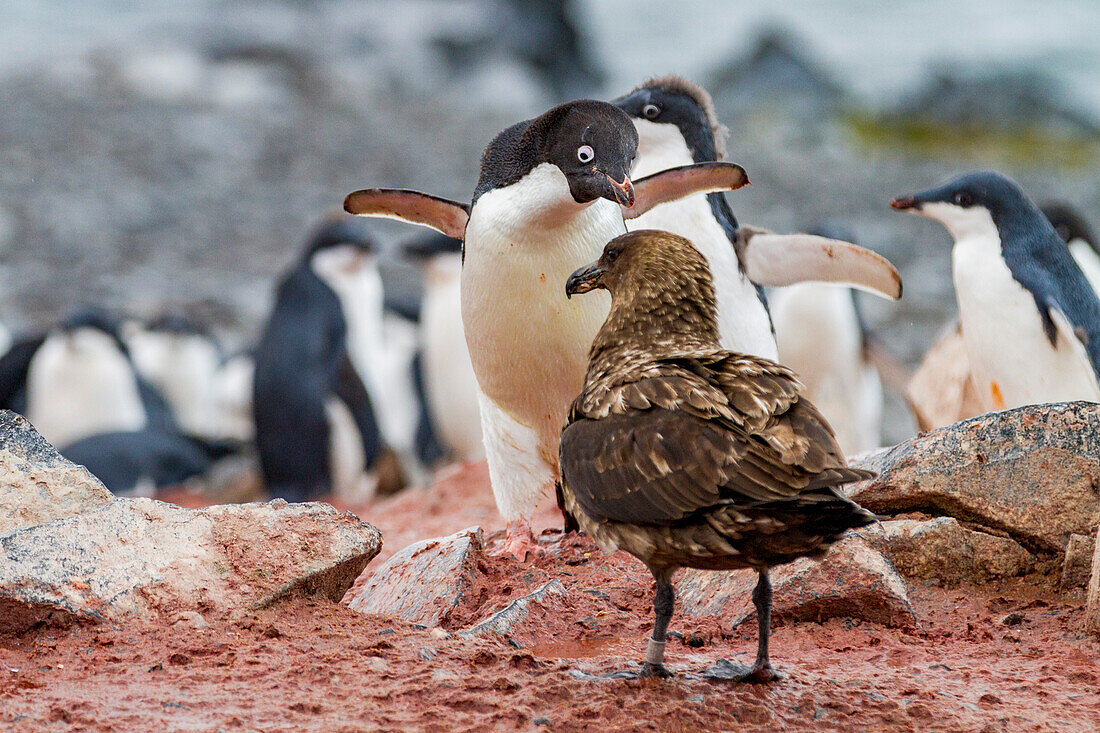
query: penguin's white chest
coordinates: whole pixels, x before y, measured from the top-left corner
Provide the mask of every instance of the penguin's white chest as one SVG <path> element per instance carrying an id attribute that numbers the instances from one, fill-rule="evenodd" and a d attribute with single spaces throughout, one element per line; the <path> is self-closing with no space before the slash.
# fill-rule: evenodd
<path id="1" fill-rule="evenodd" d="M 1033 295 L 1014 279 L 1002 255 L 999 237 L 991 221 L 989 230 L 975 233 L 957 240 L 953 252 L 953 273 L 964 340 L 971 363 L 974 383 L 984 408 L 988 410 L 1011 408 L 1029 404 L 1069 400 L 1100 400 L 1095 375 L 1080 342 L 1060 332 L 1053 347 L 1046 335 Z"/>
<path id="2" fill-rule="evenodd" d="M 214 343 L 200 336 L 140 331 L 131 335 L 128 342 L 133 360 L 140 373 L 164 395 L 184 431 L 192 435 L 217 436 L 214 411 L 214 381 L 219 362 L 218 350 Z"/>
<path id="3" fill-rule="evenodd" d="M 833 427 L 842 450 L 848 456 L 880 445 L 883 396 L 878 371 L 864 359 L 860 327 L 850 291 L 843 286 L 820 283 L 801 283 L 773 292 L 771 303 L 779 350 L 779 362 L 794 370 L 806 387 L 806 394 Z"/>
<path id="4" fill-rule="evenodd" d="M 29 369 L 27 386 L 28 396 L 27 417 L 40 433 L 55 446 L 62 447 L 88 436 L 109 432 L 138 431 L 146 426 L 146 416 L 139 392 L 135 373 L 129 361 L 110 336 L 93 329 L 78 329 L 69 334 L 55 334 L 48 337 L 32 359 Z"/>
<path id="5" fill-rule="evenodd" d="M 741 270 L 733 245 L 716 219 L 704 194 L 698 194 L 655 207 L 641 216 L 626 222 L 628 230 L 653 229 L 664 230 L 687 238 L 707 260 L 715 284 L 718 323 L 721 347 L 772 359 L 777 359 L 777 349 L 769 315 L 754 286 Z M 631 175 L 636 179 L 674 167 L 693 164 L 693 157 L 677 127 L 670 124 L 659 124 L 644 120 L 635 120 L 640 142 L 637 157 Z"/>
<path id="6" fill-rule="evenodd" d="M 446 445 L 463 461 L 477 461 L 484 455 L 475 378 L 462 324 L 460 287 L 461 259 L 458 254 L 438 256 L 431 265 L 425 279 L 425 293 L 421 313 L 423 341 L 425 391 L 433 425 Z"/>
<path id="7" fill-rule="evenodd" d="M 461 279 L 462 314 L 468 347 L 478 384 L 484 395 L 516 422 L 538 432 L 543 459 L 556 466 L 557 439 L 570 401 L 581 391 L 589 346 L 610 309 L 609 297 L 602 291 L 569 300 L 565 294 L 565 281 L 574 270 L 597 259 L 608 241 L 626 231 L 619 206 L 602 198 L 584 207 L 572 200 L 565 177 L 555 166 L 543 163 L 518 183 L 483 194 L 475 205 L 466 232 L 466 256 Z"/>

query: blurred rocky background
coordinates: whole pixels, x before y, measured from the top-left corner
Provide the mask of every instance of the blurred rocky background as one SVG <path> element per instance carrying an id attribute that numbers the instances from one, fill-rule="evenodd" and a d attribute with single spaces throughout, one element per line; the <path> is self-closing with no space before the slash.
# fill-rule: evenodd
<path id="1" fill-rule="evenodd" d="M 615 97 L 651 75 L 676 72 L 708 85 L 730 130 L 729 157 L 747 168 L 754 186 L 728 195 L 741 221 L 789 232 L 829 217 L 850 224 L 860 243 L 889 256 L 905 278 L 905 298 L 896 305 L 865 298 L 871 324 L 895 356 L 912 367 L 954 313 L 948 237 L 942 227 L 891 213 L 889 199 L 967 169 L 994 168 L 1014 176 L 1037 201 L 1061 197 L 1100 223 L 1100 6 L 1090 0 L 1060 0 L 1056 14 L 1047 5 L 1012 1 L 991 9 L 936 0 L 919 4 L 712 2 L 594 0 L 527 2 L 496 0 L 238 0 L 88 0 L 84 2 L 0 0 L 0 321 L 15 331 L 48 324 L 78 304 L 97 303 L 145 316 L 170 307 L 213 322 L 231 347 L 247 347 L 259 331 L 276 277 L 296 256 L 310 228 L 354 189 L 369 185 L 412 187 L 463 200 L 472 193 L 480 150 L 499 129 L 573 97 Z M 904 404 L 895 396 L 888 408 L 886 442 L 896 442 L 915 430 Z M 378 222 L 378 237 L 389 244 L 411 233 L 402 225 Z M 409 268 L 394 263 L 388 270 L 395 285 L 413 285 Z"/>

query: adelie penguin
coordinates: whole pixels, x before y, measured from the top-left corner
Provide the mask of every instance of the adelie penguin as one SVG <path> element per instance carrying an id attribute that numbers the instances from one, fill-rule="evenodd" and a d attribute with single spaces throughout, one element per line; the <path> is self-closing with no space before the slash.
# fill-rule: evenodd
<path id="1" fill-rule="evenodd" d="M 84 308 L 75 312 L 47 331 L 18 339 L 0 361 L 0 392 L 4 407 L 24 414 L 44 437 L 56 446 L 64 446 L 88 437 L 104 433 L 141 431 L 147 428 L 174 432 L 177 426 L 167 402 L 135 369 L 128 349 L 120 337 L 118 318 L 102 309 Z"/>
<path id="2" fill-rule="evenodd" d="M 304 501 L 332 492 L 351 502 L 368 498 L 378 478 L 372 471 L 386 451 L 375 410 L 365 383 L 366 368 L 356 360 L 362 355 L 352 345 L 364 335 L 351 332 L 358 324 L 353 313 L 355 288 L 374 247 L 355 220 L 343 219 L 326 223 L 315 233 L 301 257 L 277 287 L 275 304 L 256 349 L 252 400 L 257 444 L 262 474 L 271 494 L 292 501 Z"/>
<path id="3" fill-rule="evenodd" d="M 1043 205 L 1041 209 L 1056 231 L 1069 247 L 1071 253 L 1095 292 L 1100 293 L 1100 245 L 1084 217 L 1068 204 L 1051 202 Z"/>
<path id="4" fill-rule="evenodd" d="M 1073 400 L 1100 401 L 1097 373 L 1100 363 L 1100 301 L 1055 229 L 1013 181 L 995 172 L 965 174 L 931 190 L 893 200 L 893 208 L 934 219 L 945 226 L 954 239 L 952 267 L 963 337 L 979 399 L 987 411 L 1040 403 Z"/>
<path id="5" fill-rule="evenodd" d="M 610 241 L 597 261 L 571 274 L 564 291 L 583 300 L 599 288 L 611 292 L 611 311 L 592 343 L 583 389 L 572 404 L 560 444 L 564 502 L 586 532 L 606 550 L 622 549 L 643 561 L 656 579 L 655 621 L 641 676 L 670 676 L 663 662 L 667 630 L 674 608 L 673 574 L 682 566 L 716 571 L 752 567 L 760 576 L 753 596 L 759 624 L 757 657 L 751 669 L 735 669 L 727 661 L 719 666 L 723 677 L 763 682 L 776 678 L 769 656 L 771 594 L 768 569 L 807 556 L 818 557 L 848 530 L 872 523 L 874 516 L 837 492 L 837 486 L 875 475 L 846 465 L 829 425 L 815 407 L 803 397 L 796 374 L 773 361 L 720 348 L 714 282 L 706 262 L 690 241 L 668 232 L 641 229 Z"/>
<path id="6" fill-rule="evenodd" d="M 880 447 L 884 395 L 882 381 L 874 357 L 874 343 L 864 319 L 857 292 L 841 285 L 830 283 L 802 283 L 775 290 L 771 295 L 771 308 L 779 353 L 778 361 L 798 373 L 807 397 L 812 400 L 836 432 L 838 443 L 846 456 Z M 833 223 L 812 229 L 814 234 L 846 241 L 853 240 L 850 232 Z"/>
<path id="7" fill-rule="evenodd" d="M 414 191 L 371 189 L 354 192 L 345 199 L 345 210 L 354 214 L 395 218 L 431 227 L 465 242 L 460 294 L 465 335 L 477 381 L 485 450 L 496 503 L 508 526 L 504 551 L 521 558 L 537 547 L 528 524 L 540 496 L 553 490 L 558 477 L 558 440 L 568 404 L 582 383 L 588 346 L 608 310 L 608 301 L 597 297 L 569 303 L 560 286 L 577 265 L 596 257 L 606 242 L 625 231 L 624 217 L 635 217 L 663 202 L 694 193 L 736 189 L 749 181 L 741 167 L 728 163 L 707 163 L 673 169 L 632 182 L 628 174 L 639 142 L 632 121 L 621 109 L 601 101 L 581 100 L 558 106 L 542 115 L 507 128 L 490 143 L 482 156 L 480 176 L 470 206 Z"/>
<path id="8" fill-rule="evenodd" d="M 844 282 L 895 300 L 901 295 L 901 281 L 891 264 L 881 256 L 847 242 L 807 234 L 779 235 L 751 227 L 740 227 L 722 192 L 688 196 L 652 209 L 626 223 L 629 230 L 655 229 L 673 232 L 688 239 L 706 259 L 715 277 L 721 344 L 726 348 L 774 359 L 778 353 L 763 286 L 787 285 L 803 281 Z M 638 154 L 630 175 L 638 177 L 689 164 L 724 159 L 726 130 L 718 121 L 711 97 L 703 88 L 675 75 L 652 79 L 612 103 L 630 114 L 639 136 Z"/>

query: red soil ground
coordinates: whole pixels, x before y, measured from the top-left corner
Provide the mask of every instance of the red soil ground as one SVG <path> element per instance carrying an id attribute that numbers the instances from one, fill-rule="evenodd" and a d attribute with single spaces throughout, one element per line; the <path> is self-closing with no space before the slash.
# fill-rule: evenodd
<path id="1" fill-rule="evenodd" d="M 1041 575 L 998 584 L 950 589 L 918 585 L 911 590 L 921 626 L 912 633 L 846 620 L 780 624 L 773 636 L 772 657 L 787 677 L 771 685 L 741 685 L 685 678 L 639 681 L 578 679 L 576 672 L 601 673 L 621 669 L 641 655 L 651 622 L 652 581 L 636 561 L 620 554 L 605 557 L 581 538 L 550 545 L 547 552 L 522 565 L 510 559 L 486 559 L 484 576 L 446 625 L 451 630 L 463 627 L 554 577 L 564 582 L 569 597 L 542 610 L 515 637 L 522 649 L 494 639 L 464 640 L 379 617 L 364 616 L 326 600 L 292 599 L 272 609 L 207 619 L 208 628 L 154 621 L 42 629 L 18 636 L 0 636 L 0 730 L 166 730 L 430 730 L 803 730 L 1094 731 L 1100 729 L 1100 641 L 1082 633 L 1082 593 L 1060 593 L 1054 578 Z M 414 490 L 362 509 L 358 514 L 384 531 L 387 556 L 412 541 L 479 524 L 488 530 L 500 527 L 482 467 L 473 466 L 427 490 Z M 671 626 L 691 642 L 673 641 L 666 654 L 676 672 L 699 672 L 720 656 L 748 663 L 756 647 L 753 622 L 731 633 L 716 620 L 676 615 Z M 559 520 L 549 511 L 540 516 L 540 525 L 555 526 Z"/>

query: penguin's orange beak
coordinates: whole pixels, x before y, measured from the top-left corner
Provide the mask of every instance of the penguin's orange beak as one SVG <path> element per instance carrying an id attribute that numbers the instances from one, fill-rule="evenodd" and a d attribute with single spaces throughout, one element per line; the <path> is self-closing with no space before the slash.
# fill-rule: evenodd
<path id="1" fill-rule="evenodd" d="M 603 173 L 612 187 L 617 201 L 620 205 L 628 208 L 634 205 L 635 199 L 635 195 L 633 185 L 628 176 L 624 176 L 623 180 L 620 182 L 615 181 L 609 174 Z"/>
<path id="2" fill-rule="evenodd" d="M 920 210 L 920 202 L 913 196 L 902 196 L 894 199 L 891 203 L 892 208 L 896 210 L 903 211 L 916 209 Z"/>

